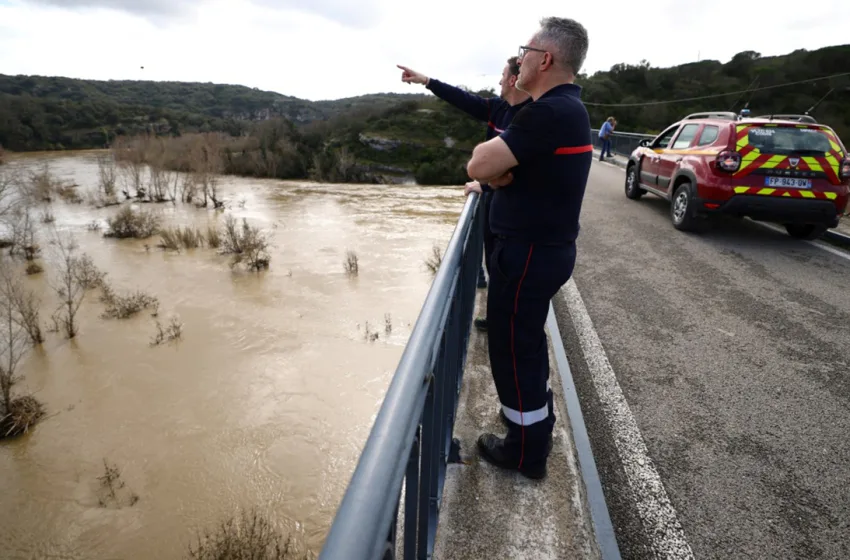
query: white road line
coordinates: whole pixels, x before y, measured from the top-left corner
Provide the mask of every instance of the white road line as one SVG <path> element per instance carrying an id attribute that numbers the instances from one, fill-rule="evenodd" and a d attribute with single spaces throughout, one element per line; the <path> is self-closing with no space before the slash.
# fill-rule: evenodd
<path id="1" fill-rule="evenodd" d="M 846 260 L 850 261 L 850 253 L 835 248 L 826 244 L 826 243 L 818 241 L 807 241 L 805 242 Z M 778 226 L 769 223 L 759 222 L 751 220 L 751 222 L 761 226 L 779 233 L 786 234 L 785 230 Z"/>
<path id="2" fill-rule="evenodd" d="M 605 351 L 573 279 L 562 290 L 596 391 L 606 417 L 610 425 L 615 445 L 619 455 L 645 531 L 657 558 L 681 560 L 694 558 L 674 508 L 670 502 L 663 484 L 650 456 L 634 417 L 618 383 Z"/>
<path id="3" fill-rule="evenodd" d="M 846 260 L 850 261 L 850 253 L 835 248 L 821 241 L 805 241 L 808 243 L 822 250 Z M 785 233 L 784 229 L 769 223 L 750 220 L 753 223 L 780 233 Z M 621 166 L 607 162 L 608 161 L 599 162 L 597 157 L 597 163 L 602 163 L 612 167 L 618 168 L 626 172 Z"/>

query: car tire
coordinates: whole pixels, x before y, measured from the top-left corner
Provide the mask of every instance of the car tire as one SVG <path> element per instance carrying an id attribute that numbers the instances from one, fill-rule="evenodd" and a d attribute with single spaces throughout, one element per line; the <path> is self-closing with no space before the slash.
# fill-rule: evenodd
<path id="1" fill-rule="evenodd" d="M 819 238 L 826 232 L 828 228 L 824 226 L 812 224 L 785 224 L 786 230 L 791 237 L 804 240 L 813 240 Z"/>
<path id="2" fill-rule="evenodd" d="M 671 217 L 674 227 L 681 231 L 696 231 L 699 225 L 698 220 L 692 207 L 693 203 L 693 190 L 690 182 L 683 182 L 675 190 L 671 203 Z"/>
<path id="3" fill-rule="evenodd" d="M 640 189 L 637 173 L 637 165 L 631 165 L 627 171 L 625 183 L 625 194 L 627 198 L 634 200 L 640 199 L 647 191 L 641 188 Z"/>

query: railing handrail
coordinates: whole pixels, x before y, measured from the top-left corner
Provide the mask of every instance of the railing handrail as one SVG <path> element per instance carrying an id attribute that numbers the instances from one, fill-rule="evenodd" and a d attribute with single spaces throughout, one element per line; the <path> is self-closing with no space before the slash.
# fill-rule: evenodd
<path id="1" fill-rule="evenodd" d="M 639 138 L 643 139 L 644 138 L 655 138 L 656 135 L 642 133 L 624 132 L 614 130 L 612 134 L 620 136 Z M 595 128 L 590 128 L 593 132 L 597 133 L 601 129 Z"/>
<path id="2" fill-rule="evenodd" d="M 356 559 L 374 559 L 383 557 L 387 543 L 387 534 L 395 520 L 405 470 L 425 406 L 425 401 L 438 353 L 440 341 L 459 276 L 465 245 L 471 234 L 478 205 L 478 194 L 472 193 L 467 197 L 459 219 L 396 370 L 328 534 L 319 560 Z"/>

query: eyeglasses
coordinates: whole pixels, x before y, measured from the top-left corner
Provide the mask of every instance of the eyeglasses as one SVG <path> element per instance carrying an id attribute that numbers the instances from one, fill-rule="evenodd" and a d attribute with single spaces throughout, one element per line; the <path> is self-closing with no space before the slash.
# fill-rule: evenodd
<path id="1" fill-rule="evenodd" d="M 549 51 L 528 46 L 520 46 L 518 50 L 518 56 L 521 60 L 523 58 L 527 51 L 531 51 L 545 53 Z"/>

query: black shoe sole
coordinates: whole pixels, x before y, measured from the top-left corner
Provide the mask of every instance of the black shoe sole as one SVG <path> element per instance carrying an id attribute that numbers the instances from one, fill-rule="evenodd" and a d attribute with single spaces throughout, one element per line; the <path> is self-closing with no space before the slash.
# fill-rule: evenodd
<path id="1" fill-rule="evenodd" d="M 481 445 L 479 440 L 477 444 L 479 455 L 487 462 L 498 468 L 505 470 L 517 472 L 527 478 L 534 480 L 541 480 L 547 477 L 547 469 L 545 465 L 541 468 L 535 469 L 523 469 L 501 463 L 489 454 L 487 448 Z"/>

